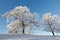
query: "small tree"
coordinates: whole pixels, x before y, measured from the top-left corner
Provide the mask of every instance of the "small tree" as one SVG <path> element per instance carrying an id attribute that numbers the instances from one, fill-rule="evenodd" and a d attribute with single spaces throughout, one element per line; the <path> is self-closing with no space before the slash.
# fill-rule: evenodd
<path id="1" fill-rule="evenodd" d="M 56 26 L 53 25 L 57 25 L 56 24 L 58 17 L 57 15 L 51 15 L 51 13 L 47 13 L 43 15 L 43 19 L 45 24 L 44 26 L 46 26 L 48 31 L 48 28 L 50 32 L 51 31 L 53 35 L 54 36 L 55 36 L 54 29 Z M 48 27 L 47 28 L 47 26 L 48 26 Z"/>

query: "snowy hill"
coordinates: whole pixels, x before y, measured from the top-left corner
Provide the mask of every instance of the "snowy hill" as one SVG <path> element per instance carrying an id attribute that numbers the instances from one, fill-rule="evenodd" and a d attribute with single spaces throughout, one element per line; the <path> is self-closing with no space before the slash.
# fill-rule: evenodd
<path id="1" fill-rule="evenodd" d="M 16 34 L 0 34 L 0 40 L 60 40 L 60 37 L 56 36 L 56 37 L 51 36 L 47 36 L 35 35 L 28 35 Z"/>

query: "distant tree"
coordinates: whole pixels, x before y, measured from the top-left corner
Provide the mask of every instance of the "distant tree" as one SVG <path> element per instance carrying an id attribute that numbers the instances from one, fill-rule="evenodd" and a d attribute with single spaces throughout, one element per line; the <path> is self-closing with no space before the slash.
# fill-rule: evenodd
<path id="1" fill-rule="evenodd" d="M 25 34 L 25 29 L 26 27 L 30 28 L 30 30 L 32 30 L 32 28 L 34 28 L 34 27 L 32 27 L 33 24 L 37 24 L 38 16 L 36 13 L 32 13 L 30 12 L 29 8 L 26 7 L 26 6 L 17 6 L 17 7 L 15 7 L 13 10 L 10 11 L 5 13 L 4 15 L 2 15 L 2 16 L 7 18 L 7 22 L 9 22 L 9 24 L 7 26 L 9 28 L 9 33 L 18 33 L 21 30 L 23 34 Z M 32 27 L 32 28 L 31 28 Z"/>
<path id="2" fill-rule="evenodd" d="M 51 15 L 51 13 L 47 13 L 43 15 L 43 19 L 45 30 L 51 31 L 53 35 L 54 37 L 55 35 L 54 30 L 56 29 L 58 20 L 58 16 L 56 15 Z"/>

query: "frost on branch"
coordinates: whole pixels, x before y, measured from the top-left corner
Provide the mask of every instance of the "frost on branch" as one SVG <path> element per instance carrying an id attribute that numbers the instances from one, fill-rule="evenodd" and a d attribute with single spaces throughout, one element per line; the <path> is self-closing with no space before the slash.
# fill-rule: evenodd
<path id="1" fill-rule="evenodd" d="M 56 35 L 53 33 L 59 31 L 55 29 L 58 29 L 55 27 L 60 27 L 58 26 L 59 22 L 58 24 L 59 19 L 58 21 L 59 18 L 58 15 L 52 15 L 51 13 L 47 13 L 43 15 L 44 27 L 45 27 L 44 30 L 49 31 L 51 31 L 54 37 Z"/>
<path id="2" fill-rule="evenodd" d="M 9 28 L 9 34 L 10 32 L 13 33 L 18 33 L 21 28 L 22 33 L 25 34 L 25 29 L 27 26 L 31 26 L 28 28 L 33 27 L 28 24 L 36 24 L 36 23 L 38 19 L 38 15 L 35 13 L 31 13 L 29 9 L 30 8 L 28 8 L 25 6 L 18 6 L 16 7 L 12 10 L 8 12 L 7 12 L 2 16 L 5 17 L 6 17 L 8 21 L 9 19 L 10 23 L 6 26 Z M 32 30 L 31 28 L 30 30 Z"/>

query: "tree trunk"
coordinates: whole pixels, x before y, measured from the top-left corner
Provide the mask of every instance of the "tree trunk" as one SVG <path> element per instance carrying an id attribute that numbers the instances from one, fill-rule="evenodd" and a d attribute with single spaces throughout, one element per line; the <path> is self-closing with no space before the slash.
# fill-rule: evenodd
<path id="1" fill-rule="evenodd" d="M 22 26 L 23 30 L 22 28 L 22 33 L 25 34 L 25 25 L 23 21 L 22 22 Z"/>
<path id="2" fill-rule="evenodd" d="M 54 37 L 55 37 L 54 31 L 53 30 L 51 26 L 51 24 L 49 24 L 49 26 L 51 30 Z"/>
<path id="3" fill-rule="evenodd" d="M 25 34 L 25 28 L 23 28 L 22 33 Z"/>

